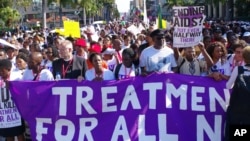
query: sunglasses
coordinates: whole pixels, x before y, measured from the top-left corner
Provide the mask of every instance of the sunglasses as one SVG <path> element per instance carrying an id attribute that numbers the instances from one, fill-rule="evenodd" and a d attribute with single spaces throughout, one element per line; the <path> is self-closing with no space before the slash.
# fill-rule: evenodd
<path id="1" fill-rule="evenodd" d="M 52 52 L 46 52 L 46 54 L 52 54 Z"/>

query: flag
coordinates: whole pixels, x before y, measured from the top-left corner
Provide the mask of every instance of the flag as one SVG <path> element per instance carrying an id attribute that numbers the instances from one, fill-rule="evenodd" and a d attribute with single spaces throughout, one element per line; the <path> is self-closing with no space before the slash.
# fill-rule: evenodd
<path id="1" fill-rule="evenodd" d="M 167 21 L 163 19 L 162 18 L 162 11 L 161 6 L 159 3 L 158 17 L 156 22 L 158 26 L 159 29 L 166 29 L 167 27 Z"/>
<path id="2" fill-rule="evenodd" d="M 161 29 L 163 28 L 162 18 L 162 14 L 161 5 L 159 3 L 158 14 L 158 28 Z"/>

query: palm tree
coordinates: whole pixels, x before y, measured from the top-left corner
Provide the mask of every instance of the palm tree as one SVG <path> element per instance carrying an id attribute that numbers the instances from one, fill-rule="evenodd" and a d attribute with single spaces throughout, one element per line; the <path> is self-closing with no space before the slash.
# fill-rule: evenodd
<path id="1" fill-rule="evenodd" d="M 76 8 L 77 6 L 79 10 L 81 7 L 83 10 L 83 15 L 82 13 L 83 17 L 83 24 L 86 25 L 86 18 L 87 12 L 91 11 L 91 9 L 95 6 L 92 6 L 98 4 L 96 3 L 92 0 L 75 0 L 73 3 L 73 4 Z"/>

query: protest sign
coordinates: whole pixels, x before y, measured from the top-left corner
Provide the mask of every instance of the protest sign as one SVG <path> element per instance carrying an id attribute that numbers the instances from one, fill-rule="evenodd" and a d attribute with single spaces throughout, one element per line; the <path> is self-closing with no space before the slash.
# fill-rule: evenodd
<path id="1" fill-rule="evenodd" d="M 74 38 L 80 38 L 80 27 L 79 22 L 71 21 L 63 21 L 65 33 L 63 34 L 66 36 L 70 36 Z"/>
<path id="2" fill-rule="evenodd" d="M 10 93 L 9 92 L 6 88 L 0 88 L 0 121 L 0 129 L 3 128 L 9 128 L 19 126 L 21 125 L 21 117 L 15 104 L 11 97 Z"/>
<path id="3" fill-rule="evenodd" d="M 138 28 L 134 25 L 132 25 L 128 27 L 127 30 L 128 31 L 134 34 L 135 35 L 139 34 L 140 32 Z"/>
<path id="4" fill-rule="evenodd" d="M 191 47 L 197 45 L 201 41 L 202 37 L 202 31 L 203 25 L 205 18 L 204 12 L 205 10 L 204 6 L 191 6 L 187 7 L 173 7 L 173 14 L 174 12 L 173 19 L 173 24 L 174 28 L 173 37 L 173 46 L 176 47 Z"/>
<path id="5" fill-rule="evenodd" d="M 174 74 L 153 74 L 147 77 L 139 77 L 127 79 L 119 81 L 104 81 L 100 82 L 84 81 L 80 83 L 75 80 L 66 80 L 46 82 L 11 82 L 10 86 L 13 96 L 22 116 L 29 124 L 33 140 L 44 141 L 58 140 L 89 141 L 166 141 L 200 141 L 221 141 L 223 138 L 226 107 L 229 101 L 230 92 L 225 87 L 225 82 L 215 82 L 212 78 L 190 76 Z"/>

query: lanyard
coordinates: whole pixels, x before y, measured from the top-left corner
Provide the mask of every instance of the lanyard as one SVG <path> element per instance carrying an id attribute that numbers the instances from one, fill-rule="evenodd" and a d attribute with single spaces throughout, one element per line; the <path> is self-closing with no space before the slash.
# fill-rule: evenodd
<path id="1" fill-rule="evenodd" d="M 62 77 L 65 78 L 66 74 L 66 73 L 68 70 L 73 61 L 73 60 L 72 58 L 69 62 L 69 63 L 65 69 L 64 63 L 63 62 L 62 69 Z"/>
<path id="2" fill-rule="evenodd" d="M 117 52 L 119 63 L 122 61 L 122 58 L 119 51 L 117 51 Z"/>
<path id="3" fill-rule="evenodd" d="M 34 77 L 33 80 L 34 81 L 39 81 L 40 77 L 40 73 L 42 71 L 39 71 L 39 73 L 35 74 L 32 69 L 32 73 Z"/>

